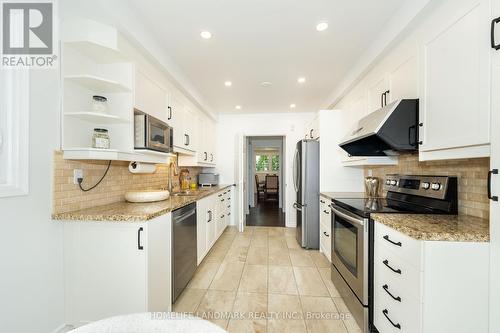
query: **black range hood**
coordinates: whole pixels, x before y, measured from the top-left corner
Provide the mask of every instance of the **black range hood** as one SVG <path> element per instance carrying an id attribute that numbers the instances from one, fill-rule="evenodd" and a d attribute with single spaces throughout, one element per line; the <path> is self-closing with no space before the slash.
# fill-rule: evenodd
<path id="1" fill-rule="evenodd" d="M 393 102 L 378 110 L 371 113 L 359 121 L 355 129 L 343 141 L 339 146 L 351 156 L 391 156 L 398 155 L 402 152 L 410 152 L 418 150 L 418 99 L 402 99 Z"/>

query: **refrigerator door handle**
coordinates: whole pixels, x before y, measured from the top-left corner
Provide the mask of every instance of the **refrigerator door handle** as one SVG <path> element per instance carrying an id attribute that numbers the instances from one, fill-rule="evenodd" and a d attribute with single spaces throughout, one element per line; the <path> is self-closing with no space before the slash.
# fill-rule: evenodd
<path id="1" fill-rule="evenodd" d="M 298 152 L 297 148 L 294 155 L 293 170 L 293 183 L 295 191 L 296 192 L 298 192 L 297 175 L 297 162 Z"/>
<path id="2" fill-rule="evenodd" d="M 299 211 L 302 211 L 302 206 L 296 203 L 294 203 L 293 206 L 293 208 Z"/>

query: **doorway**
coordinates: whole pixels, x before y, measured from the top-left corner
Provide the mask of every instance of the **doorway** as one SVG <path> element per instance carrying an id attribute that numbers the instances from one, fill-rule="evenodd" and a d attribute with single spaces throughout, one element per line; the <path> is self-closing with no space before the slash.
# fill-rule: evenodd
<path id="1" fill-rule="evenodd" d="M 285 169 L 284 164 L 285 159 L 284 140 L 284 136 L 251 136 L 246 139 L 247 150 L 248 154 L 247 163 L 247 194 L 248 202 L 246 206 L 246 226 L 270 226 L 285 227 L 284 190 Z"/>

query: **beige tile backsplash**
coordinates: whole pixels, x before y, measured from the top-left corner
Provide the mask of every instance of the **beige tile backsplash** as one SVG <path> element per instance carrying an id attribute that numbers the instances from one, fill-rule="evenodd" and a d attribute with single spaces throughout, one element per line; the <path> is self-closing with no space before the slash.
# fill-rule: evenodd
<path id="1" fill-rule="evenodd" d="M 439 175 L 456 176 L 458 179 L 459 214 L 479 217 L 484 218 L 489 218 L 489 201 L 487 197 L 487 176 L 489 168 L 489 158 L 468 159 L 439 161 L 419 162 L 417 154 L 401 155 L 397 166 L 368 166 L 364 168 L 365 176 L 368 176 L 368 171 L 372 169 L 372 176 L 384 179 L 386 174 L 432 175 Z"/>
<path id="2" fill-rule="evenodd" d="M 64 160 L 61 152 L 57 150 L 54 154 L 54 175 L 53 198 L 53 213 L 61 213 L 123 201 L 126 192 L 132 190 L 142 190 L 166 188 L 168 185 L 168 165 L 157 165 L 157 171 L 153 174 L 133 174 L 128 171 L 128 162 L 117 161 L 113 161 L 107 175 L 100 185 L 94 189 L 88 192 L 84 192 L 79 189 L 78 185 L 73 184 L 73 169 L 83 169 L 84 177 L 83 187 L 87 188 L 95 184 L 102 176 L 107 167 L 108 161 L 88 160 Z M 194 179 L 201 170 L 201 168 L 187 168 L 190 172 L 190 176 Z M 174 177 L 173 183 L 174 187 L 179 187 L 179 177 Z"/>

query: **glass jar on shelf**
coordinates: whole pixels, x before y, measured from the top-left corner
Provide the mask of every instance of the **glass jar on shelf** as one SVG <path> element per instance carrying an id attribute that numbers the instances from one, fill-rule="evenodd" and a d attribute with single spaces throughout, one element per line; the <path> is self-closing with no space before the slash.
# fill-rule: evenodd
<path id="1" fill-rule="evenodd" d="M 110 138 L 107 129 L 99 128 L 94 128 L 94 131 L 92 139 L 92 148 L 101 149 L 110 149 Z"/>
<path id="2" fill-rule="evenodd" d="M 108 111 L 107 97 L 97 95 L 94 95 L 92 98 L 92 108 L 94 112 L 101 113 L 107 113 Z"/>

